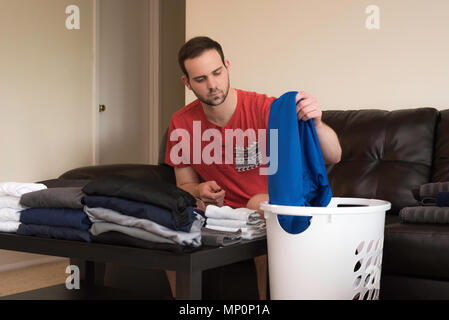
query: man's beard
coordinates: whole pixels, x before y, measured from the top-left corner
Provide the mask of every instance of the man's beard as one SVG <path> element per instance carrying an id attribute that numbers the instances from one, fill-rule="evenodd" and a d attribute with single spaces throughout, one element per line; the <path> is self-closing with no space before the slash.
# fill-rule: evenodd
<path id="1" fill-rule="evenodd" d="M 230 86 L 230 82 L 228 77 L 228 83 L 226 89 L 225 87 L 225 92 L 222 90 L 216 90 L 212 91 L 205 97 L 198 94 L 192 88 L 192 90 L 197 98 L 203 103 L 209 106 L 213 107 L 221 105 L 226 99 L 229 92 Z"/>

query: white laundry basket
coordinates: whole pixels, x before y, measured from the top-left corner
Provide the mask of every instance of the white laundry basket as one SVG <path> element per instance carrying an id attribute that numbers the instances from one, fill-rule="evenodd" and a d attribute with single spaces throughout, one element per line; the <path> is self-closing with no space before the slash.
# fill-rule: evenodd
<path id="1" fill-rule="evenodd" d="M 266 202 L 261 204 L 261 208 L 264 212 L 266 219 L 269 272 L 271 299 L 285 299 L 289 300 L 304 299 L 331 299 L 335 300 L 348 299 L 378 299 L 379 297 L 385 214 L 391 207 L 390 202 L 374 199 L 348 198 L 332 198 L 327 207 L 309 207 L 270 205 Z M 285 231 L 280 225 L 277 218 L 277 214 L 299 216 L 312 216 L 310 226 L 304 231 L 298 234 L 291 234 Z"/>

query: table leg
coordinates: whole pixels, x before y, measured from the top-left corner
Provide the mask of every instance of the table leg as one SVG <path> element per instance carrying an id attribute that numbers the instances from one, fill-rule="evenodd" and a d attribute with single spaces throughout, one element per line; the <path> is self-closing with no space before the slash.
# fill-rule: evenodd
<path id="1" fill-rule="evenodd" d="M 201 300 L 202 296 L 202 272 L 200 271 L 184 272 L 186 271 L 176 271 L 176 300 Z"/>
<path id="2" fill-rule="evenodd" d="M 259 297 L 260 300 L 266 300 L 267 298 L 267 287 L 268 277 L 267 254 L 260 256 L 254 258 L 255 265 L 256 269 L 258 285 Z"/>
<path id="3" fill-rule="evenodd" d="M 105 264 L 103 263 L 91 261 L 86 260 L 77 258 L 70 258 L 70 264 L 78 267 L 80 271 L 80 279 L 86 287 L 92 287 L 96 285 L 100 286 L 104 285 L 104 280 Z"/>

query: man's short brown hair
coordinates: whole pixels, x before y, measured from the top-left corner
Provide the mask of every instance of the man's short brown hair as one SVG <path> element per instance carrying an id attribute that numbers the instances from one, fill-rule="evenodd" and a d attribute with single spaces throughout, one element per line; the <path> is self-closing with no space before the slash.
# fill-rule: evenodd
<path id="1" fill-rule="evenodd" d="M 220 54 L 224 66 L 225 64 L 223 51 L 221 45 L 217 42 L 208 37 L 202 36 L 196 37 L 191 39 L 183 45 L 178 54 L 178 59 L 179 65 L 183 73 L 188 77 L 189 77 L 184 64 L 185 60 L 195 58 L 201 55 L 204 51 L 214 49 Z"/>

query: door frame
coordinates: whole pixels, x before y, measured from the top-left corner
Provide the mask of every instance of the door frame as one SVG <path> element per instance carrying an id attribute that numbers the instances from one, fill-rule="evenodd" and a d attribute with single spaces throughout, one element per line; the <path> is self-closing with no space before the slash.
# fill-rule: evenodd
<path id="1" fill-rule="evenodd" d="M 160 90 L 159 86 L 160 78 L 160 5 L 160 0 L 147 0 L 147 22 L 146 24 L 148 39 L 147 43 L 149 56 L 147 66 L 149 87 L 147 91 L 148 131 L 149 143 L 146 159 L 146 164 L 158 164 L 159 138 L 159 124 Z M 99 67 L 100 47 L 100 0 L 94 0 L 93 5 L 93 88 L 92 100 L 93 122 L 92 161 L 93 165 L 99 165 L 100 135 L 99 115 L 100 93 L 100 86 L 99 77 L 100 71 Z"/>

